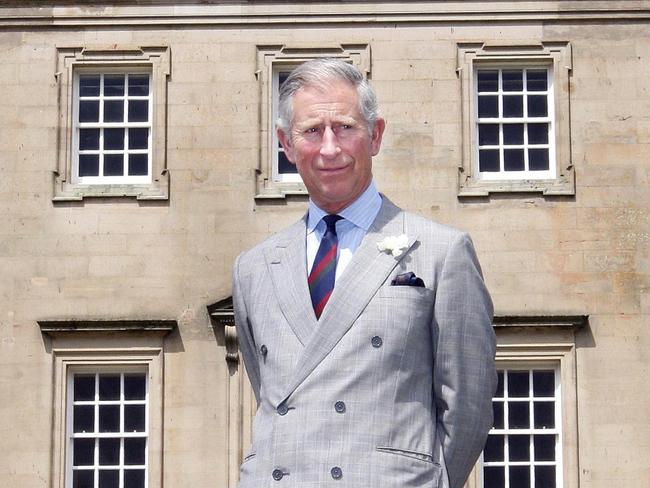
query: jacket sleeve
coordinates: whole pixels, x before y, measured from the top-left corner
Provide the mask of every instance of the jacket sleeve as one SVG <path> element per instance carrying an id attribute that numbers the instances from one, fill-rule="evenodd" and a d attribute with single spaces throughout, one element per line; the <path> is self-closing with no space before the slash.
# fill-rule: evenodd
<path id="1" fill-rule="evenodd" d="M 235 323 L 240 352 L 243 358 L 247 374 L 253 390 L 256 400 L 259 405 L 260 377 L 259 364 L 257 359 L 255 341 L 247 311 L 246 302 L 246 298 L 242 290 L 243 286 L 240 276 L 240 270 L 241 254 L 236 260 L 233 269 L 233 302 L 235 319 Z"/>
<path id="2" fill-rule="evenodd" d="M 496 387 L 495 355 L 496 343 L 492 323 L 493 306 L 483 280 L 480 267 L 471 240 L 467 234 L 459 234 L 451 244 L 444 262 L 437 287 L 434 309 L 434 320 L 438 334 L 433 346 L 435 354 L 434 377 L 434 387 L 437 416 L 436 431 L 442 446 L 443 460 L 449 479 L 450 488 L 461 488 L 465 482 L 484 445 L 489 430 L 493 421 L 491 400 Z"/>

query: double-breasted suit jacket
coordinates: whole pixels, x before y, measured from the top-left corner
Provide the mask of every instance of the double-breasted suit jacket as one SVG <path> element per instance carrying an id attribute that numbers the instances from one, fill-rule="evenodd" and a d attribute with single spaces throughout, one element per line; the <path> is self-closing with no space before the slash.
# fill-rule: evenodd
<path id="1" fill-rule="evenodd" d="M 258 404 L 251 448 L 241 465 L 240 488 L 291 487 L 396 487 L 461 488 L 484 444 L 492 419 L 491 399 L 496 381 L 494 366 L 495 342 L 492 326 L 492 307 L 471 242 L 466 234 L 401 210 L 384 197 L 381 210 L 339 280 L 319 321 L 313 312 L 307 282 L 306 257 L 306 217 L 237 258 L 234 269 L 233 297 L 240 348 Z M 408 235 L 408 248 L 398 257 L 378 249 L 377 243 L 388 236 Z M 411 271 L 423 280 L 426 287 L 390 285 L 396 275 Z"/>

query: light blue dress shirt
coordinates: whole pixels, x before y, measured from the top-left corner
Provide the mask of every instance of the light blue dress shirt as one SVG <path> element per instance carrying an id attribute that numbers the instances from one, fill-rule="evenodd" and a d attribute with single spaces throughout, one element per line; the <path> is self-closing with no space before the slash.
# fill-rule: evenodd
<path id="1" fill-rule="evenodd" d="M 373 181 L 371 182 L 367 189 L 350 205 L 337 214 L 344 218 L 336 223 L 336 228 L 338 240 L 338 258 L 336 272 L 336 280 L 340 277 L 351 260 L 354 253 L 358 248 L 362 240 L 381 208 L 382 200 Z M 310 198 L 309 205 L 306 242 L 307 260 L 307 269 L 309 275 L 323 235 L 326 229 L 326 225 L 322 218 L 328 213 L 320 209 Z"/>

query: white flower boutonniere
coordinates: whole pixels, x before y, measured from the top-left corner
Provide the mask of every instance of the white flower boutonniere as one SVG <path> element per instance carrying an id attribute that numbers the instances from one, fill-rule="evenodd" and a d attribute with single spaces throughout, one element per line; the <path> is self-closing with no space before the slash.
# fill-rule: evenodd
<path id="1" fill-rule="evenodd" d="M 378 249 L 382 252 L 386 252 L 396 258 L 400 256 L 408 247 L 408 238 L 406 234 L 404 234 L 397 236 L 387 236 L 381 241 L 377 242 Z"/>

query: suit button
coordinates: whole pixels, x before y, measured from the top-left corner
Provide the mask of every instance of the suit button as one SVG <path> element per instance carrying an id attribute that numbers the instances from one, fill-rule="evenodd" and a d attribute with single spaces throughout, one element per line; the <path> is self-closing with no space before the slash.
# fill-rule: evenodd
<path id="1" fill-rule="evenodd" d="M 286 404 L 284 402 L 277 407 L 277 413 L 282 416 L 286 415 L 288 412 L 288 408 Z"/>
<path id="2" fill-rule="evenodd" d="M 342 478 L 342 471 L 340 467 L 333 467 L 331 470 L 331 475 L 333 479 L 338 480 Z"/>
<path id="3" fill-rule="evenodd" d="M 282 470 L 278 469 L 274 469 L 272 473 L 272 476 L 275 481 L 279 481 L 283 478 L 284 474 Z"/>
<path id="4" fill-rule="evenodd" d="M 381 337 L 379 336 L 375 336 L 371 338 L 371 343 L 374 348 L 378 348 L 382 346 L 383 345 L 383 341 Z"/>
<path id="5" fill-rule="evenodd" d="M 260 348 L 260 353 L 264 356 L 266 356 L 268 352 L 268 349 L 266 345 L 262 345 Z"/>
<path id="6" fill-rule="evenodd" d="M 346 410 L 346 406 L 344 402 L 342 401 L 337 401 L 334 406 L 337 413 L 344 413 Z"/>

